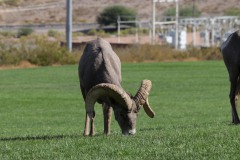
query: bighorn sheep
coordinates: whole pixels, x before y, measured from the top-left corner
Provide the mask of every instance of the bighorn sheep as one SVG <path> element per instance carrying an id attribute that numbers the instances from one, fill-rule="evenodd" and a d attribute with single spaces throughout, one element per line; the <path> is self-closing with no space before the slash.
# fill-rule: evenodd
<path id="1" fill-rule="evenodd" d="M 231 82 L 230 90 L 230 94 L 229 96 L 231 105 L 232 115 L 232 123 L 234 124 L 238 124 L 240 123 L 237 111 L 237 108 L 238 96 L 240 92 L 240 76 L 239 78 L 240 72 L 240 31 L 235 31 L 237 32 L 232 33 L 227 39 L 221 46 L 221 50 L 225 64 L 229 74 L 230 84 Z"/>
<path id="2" fill-rule="evenodd" d="M 86 136 L 95 134 L 94 127 L 94 118 L 95 116 L 94 105 L 96 101 L 101 104 L 102 104 L 104 117 L 104 132 L 107 136 L 110 132 L 110 128 L 111 116 L 112 112 L 111 108 L 113 108 L 114 114 L 117 121 L 122 131 L 122 134 L 135 134 L 136 130 L 136 121 L 138 113 L 141 107 L 142 106 L 149 117 L 153 118 L 155 114 L 150 107 L 148 101 L 148 97 L 151 87 L 151 80 L 143 80 L 141 85 L 138 91 L 134 97 L 125 92 L 121 86 L 121 63 L 119 58 L 116 54 L 112 49 L 111 45 L 106 41 L 100 38 L 96 38 L 98 39 L 88 42 L 80 59 L 78 70 L 80 82 L 80 86 L 81 90 L 85 103 L 86 115 L 84 135 Z"/>

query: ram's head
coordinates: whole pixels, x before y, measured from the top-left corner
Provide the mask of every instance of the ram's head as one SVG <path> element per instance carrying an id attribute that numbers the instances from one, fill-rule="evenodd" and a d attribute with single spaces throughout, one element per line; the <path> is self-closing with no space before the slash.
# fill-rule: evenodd
<path id="1" fill-rule="evenodd" d="M 121 88 L 113 84 L 107 83 L 102 83 L 95 86 L 89 91 L 86 98 L 86 102 L 85 104 L 87 113 L 85 130 L 84 134 L 89 136 L 89 126 L 93 127 L 92 124 L 91 126 L 94 115 L 94 105 L 96 101 L 100 101 L 99 102 L 107 100 L 113 108 L 115 116 L 115 118 L 117 121 L 121 129 L 123 134 L 135 134 L 136 132 L 136 124 L 137 116 L 139 111 L 142 106 L 149 117 L 153 118 L 155 114 L 151 108 L 149 104 L 148 99 L 149 93 L 151 89 L 151 81 L 149 80 L 143 80 L 139 89 L 135 96 L 132 96 L 128 94 Z"/>

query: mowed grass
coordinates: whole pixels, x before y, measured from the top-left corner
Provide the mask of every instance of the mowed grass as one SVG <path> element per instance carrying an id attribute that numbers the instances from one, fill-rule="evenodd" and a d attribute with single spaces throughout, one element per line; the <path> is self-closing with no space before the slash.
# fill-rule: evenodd
<path id="1" fill-rule="evenodd" d="M 154 63 L 128 63 L 122 65 L 122 74 L 123 80 L 122 85 L 125 90 L 133 94 L 137 91 L 142 79 L 150 79 L 153 85 L 149 99 L 150 103 L 156 114 L 155 118 L 151 119 L 141 110 L 138 118 L 136 135 L 132 136 L 122 136 L 120 129 L 113 115 L 110 136 L 103 136 L 103 120 L 101 105 L 96 105 L 96 129 L 97 133 L 95 137 L 86 137 L 82 136 L 84 126 L 85 114 L 84 104 L 79 87 L 76 65 L 66 66 L 32 68 L 26 69 L 0 70 L 0 159 L 82 159 L 154 159 L 240 159 L 240 126 L 230 125 L 231 116 L 229 100 L 228 101 L 229 87 L 228 74 L 222 61 L 206 61 L 204 62 L 176 62 Z"/>

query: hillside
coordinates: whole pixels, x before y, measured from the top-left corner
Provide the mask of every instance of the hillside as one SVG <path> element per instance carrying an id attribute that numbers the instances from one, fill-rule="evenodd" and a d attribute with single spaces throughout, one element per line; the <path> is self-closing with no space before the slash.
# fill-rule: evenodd
<path id="1" fill-rule="evenodd" d="M 44 23 L 60 23 L 65 21 L 65 6 L 66 0 L 29 0 L 14 0 L 18 2 L 17 6 L 7 5 L 3 3 L 0 3 L 0 25 L 9 24 L 21 24 Z M 151 4 L 152 0 L 130 0 L 132 1 L 126 0 L 72 0 L 73 4 L 73 22 L 95 22 L 96 17 L 105 7 L 117 4 L 124 5 L 136 9 L 140 18 L 143 20 L 149 20 L 151 16 L 151 12 L 152 8 Z M 240 0 L 227 0 L 227 4 L 225 0 L 195 0 L 196 5 L 202 13 L 202 16 L 222 16 L 225 10 L 236 6 L 240 6 Z M 161 16 L 164 11 L 170 7 L 176 5 L 174 4 L 159 3 L 157 6 L 157 16 Z M 180 0 L 180 7 L 186 5 L 192 5 L 194 0 Z"/>

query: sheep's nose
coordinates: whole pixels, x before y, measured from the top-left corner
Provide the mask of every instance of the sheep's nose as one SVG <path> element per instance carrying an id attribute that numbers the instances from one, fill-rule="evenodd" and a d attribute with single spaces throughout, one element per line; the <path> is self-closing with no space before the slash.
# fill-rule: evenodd
<path id="1" fill-rule="evenodd" d="M 130 129 L 132 130 L 127 130 L 123 132 L 122 133 L 122 134 L 127 135 L 134 135 L 136 133 L 136 129 Z"/>

